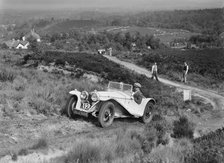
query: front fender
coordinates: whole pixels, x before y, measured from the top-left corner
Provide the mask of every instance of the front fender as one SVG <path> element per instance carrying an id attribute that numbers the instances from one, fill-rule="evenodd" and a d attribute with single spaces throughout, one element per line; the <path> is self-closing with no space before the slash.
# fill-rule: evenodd
<path id="1" fill-rule="evenodd" d="M 75 89 L 75 90 L 70 91 L 69 94 L 72 95 L 77 95 L 75 96 L 80 97 L 81 93 L 81 92 Z"/>

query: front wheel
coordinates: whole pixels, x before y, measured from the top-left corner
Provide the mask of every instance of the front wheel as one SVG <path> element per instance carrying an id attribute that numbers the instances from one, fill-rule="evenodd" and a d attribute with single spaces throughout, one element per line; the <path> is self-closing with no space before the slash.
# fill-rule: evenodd
<path id="1" fill-rule="evenodd" d="M 102 127 L 106 127 L 110 126 L 113 122 L 115 113 L 115 107 L 113 103 L 111 102 L 107 102 L 103 103 L 101 107 L 99 112 L 98 119 L 99 122 Z"/>
<path id="2" fill-rule="evenodd" d="M 154 104 L 152 102 L 148 102 L 145 108 L 144 113 L 142 117 L 142 119 L 143 123 L 147 123 L 151 122 L 152 118 L 153 118 Z"/>
<path id="3" fill-rule="evenodd" d="M 77 102 L 77 98 L 74 96 L 72 96 L 68 99 L 67 104 L 65 110 L 66 115 L 70 118 L 74 118 L 74 115 L 73 110 L 76 105 Z"/>

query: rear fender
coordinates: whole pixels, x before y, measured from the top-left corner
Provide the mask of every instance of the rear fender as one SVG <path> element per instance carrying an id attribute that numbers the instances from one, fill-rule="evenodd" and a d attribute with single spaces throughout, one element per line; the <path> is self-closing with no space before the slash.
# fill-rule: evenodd
<path id="1" fill-rule="evenodd" d="M 153 103 L 155 106 L 156 102 L 155 99 L 151 98 L 148 98 L 148 100 L 146 104 L 149 102 Z"/>

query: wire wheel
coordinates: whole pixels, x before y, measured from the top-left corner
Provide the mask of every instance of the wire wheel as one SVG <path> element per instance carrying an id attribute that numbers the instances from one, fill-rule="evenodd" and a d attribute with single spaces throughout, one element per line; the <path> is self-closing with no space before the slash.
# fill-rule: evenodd
<path id="1" fill-rule="evenodd" d="M 151 122 L 152 118 L 153 118 L 154 104 L 152 102 L 148 102 L 145 108 L 144 113 L 142 119 L 143 123 L 147 123 Z"/>
<path id="2" fill-rule="evenodd" d="M 99 122 L 102 127 L 106 127 L 110 126 L 113 122 L 114 119 L 115 109 L 114 110 L 115 107 L 113 103 L 109 101 L 110 102 L 106 102 L 103 104 L 102 105 L 99 112 L 98 118 Z"/>
<path id="3" fill-rule="evenodd" d="M 66 114 L 69 118 L 73 118 L 74 116 L 73 110 L 75 107 L 77 102 L 77 98 L 75 96 L 71 96 L 68 101 L 65 109 Z"/>

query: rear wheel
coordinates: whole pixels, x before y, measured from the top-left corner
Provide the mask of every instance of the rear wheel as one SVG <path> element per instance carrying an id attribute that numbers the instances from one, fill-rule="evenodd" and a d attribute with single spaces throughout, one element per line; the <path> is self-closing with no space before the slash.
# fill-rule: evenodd
<path id="1" fill-rule="evenodd" d="M 99 122 L 102 127 L 106 127 L 110 126 L 113 122 L 115 113 L 115 107 L 113 103 L 111 102 L 107 102 L 103 103 L 101 107 L 99 112 L 98 119 Z"/>
<path id="2" fill-rule="evenodd" d="M 152 102 L 148 102 L 145 108 L 144 113 L 142 117 L 142 119 L 143 123 L 147 123 L 151 122 L 152 119 L 154 114 L 153 115 L 154 109 L 154 104 Z"/>
<path id="3" fill-rule="evenodd" d="M 67 104 L 65 110 L 66 115 L 70 118 L 74 118 L 74 115 L 73 110 L 75 107 L 77 102 L 77 98 L 74 96 L 72 96 L 68 99 Z"/>

